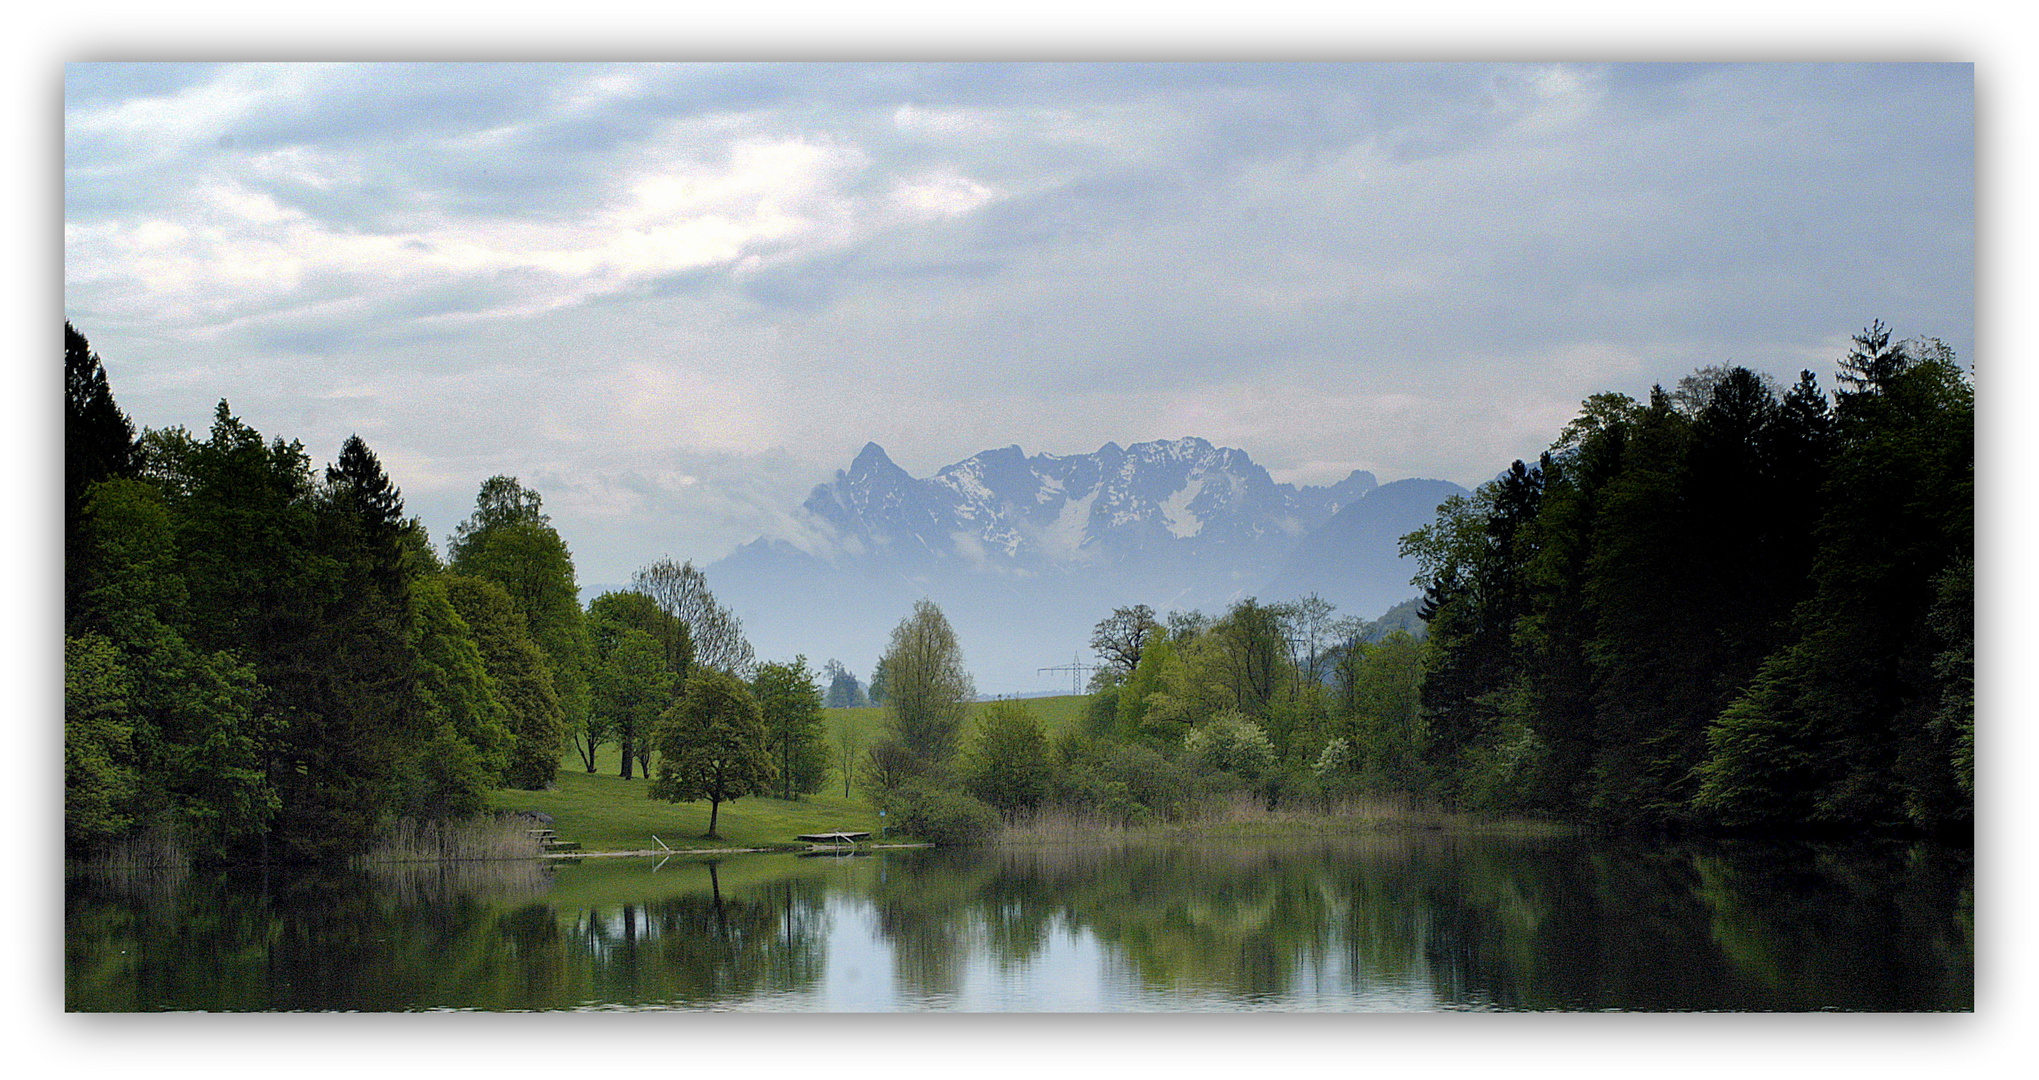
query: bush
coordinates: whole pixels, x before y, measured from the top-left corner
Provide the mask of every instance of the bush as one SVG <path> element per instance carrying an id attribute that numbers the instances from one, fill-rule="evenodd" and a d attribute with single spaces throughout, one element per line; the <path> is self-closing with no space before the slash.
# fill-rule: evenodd
<path id="1" fill-rule="evenodd" d="M 904 808 L 901 823 L 905 831 L 938 846 L 967 846 L 986 842 L 997 833 L 1001 824 L 1000 814 L 989 805 L 963 792 L 910 785 L 903 793 Z"/>

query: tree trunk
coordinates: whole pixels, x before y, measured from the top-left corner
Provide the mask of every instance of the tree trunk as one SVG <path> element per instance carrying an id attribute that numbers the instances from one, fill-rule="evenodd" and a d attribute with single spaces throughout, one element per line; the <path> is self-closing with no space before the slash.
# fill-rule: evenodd
<path id="1" fill-rule="evenodd" d="M 633 748 L 631 737 L 625 736 L 621 742 L 621 757 L 620 778 L 627 780 L 632 778 Z"/>
<path id="2" fill-rule="evenodd" d="M 704 838 L 711 839 L 720 839 L 716 832 L 717 818 L 719 811 L 719 800 L 711 798 L 711 815 L 707 831 Z"/>

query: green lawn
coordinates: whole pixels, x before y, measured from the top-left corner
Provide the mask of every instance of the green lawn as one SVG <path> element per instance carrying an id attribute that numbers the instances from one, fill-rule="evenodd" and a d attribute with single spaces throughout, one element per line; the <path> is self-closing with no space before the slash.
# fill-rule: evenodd
<path id="1" fill-rule="evenodd" d="M 493 810 L 535 810 L 551 815 L 560 839 L 578 842 L 587 851 L 657 849 L 658 839 L 675 848 L 791 846 L 797 834 L 839 830 L 879 832 L 879 817 L 856 785 L 845 799 L 842 777 L 833 766 L 839 759 L 838 733 L 848 728 L 865 748 L 883 731 L 882 708 L 824 710 L 832 764 L 830 778 L 821 792 L 792 801 L 750 796 L 722 804 L 716 824 L 721 841 L 703 841 L 709 810 L 708 803 L 673 804 L 647 798 L 645 778 L 619 779 L 617 747 L 603 747 L 597 754 L 598 772 L 590 774 L 572 749 L 563 756 L 553 791 L 496 790 L 490 799 Z M 1051 737 L 1077 722 L 1084 698 L 1074 696 L 1026 700 Z M 974 726 L 967 721 L 961 741 L 967 746 Z"/>

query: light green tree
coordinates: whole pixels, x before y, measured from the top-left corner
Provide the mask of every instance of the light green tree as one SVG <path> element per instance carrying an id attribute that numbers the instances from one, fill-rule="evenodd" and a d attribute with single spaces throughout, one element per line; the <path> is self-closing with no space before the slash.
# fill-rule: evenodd
<path id="1" fill-rule="evenodd" d="M 1002 699 L 990 703 L 982 712 L 963 773 L 965 790 L 1012 819 L 1032 814 L 1047 795 L 1052 783 L 1052 758 L 1049 744 L 1041 725 L 1022 701 Z"/>
<path id="2" fill-rule="evenodd" d="M 448 545 L 448 562 L 453 573 L 486 579 L 499 585 L 525 622 L 530 637 L 543 653 L 567 733 L 579 733 L 586 724 L 592 703 L 591 673 L 593 653 L 579 600 L 572 553 L 542 510 L 542 497 L 511 477 L 495 475 L 482 484 L 472 515 L 458 526 Z"/>
<path id="3" fill-rule="evenodd" d="M 917 601 L 910 616 L 894 629 L 889 647 L 880 663 L 886 674 L 885 707 L 893 734 L 901 744 L 931 763 L 943 762 L 953 754 L 962 725 L 975 695 L 974 682 L 964 666 L 963 656 L 954 631 L 938 606 L 928 599 Z"/>
<path id="4" fill-rule="evenodd" d="M 764 719 L 768 739 L 779 774 L 781 797 L 788 800 L 820 790 L 826 778 L 829 751 L 824 741 L 824 719 L 821 693 L 803 655 L 788 663 L 767 663 L 759 665 L 751 685 Z"/>

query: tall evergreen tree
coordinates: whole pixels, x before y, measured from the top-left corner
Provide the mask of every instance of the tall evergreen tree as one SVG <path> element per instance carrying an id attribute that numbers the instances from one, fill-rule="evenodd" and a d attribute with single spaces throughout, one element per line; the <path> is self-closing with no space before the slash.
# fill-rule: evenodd
<path id="1" fill-rule="evenodd" d="M 110 478 L 135 476 L 138 471 L 137 440 L 132 422 L 114 401 L 100 357 L 92 351 L 86 338 L 67 321 L 65 327 L 65 525 L 67 572 L 67 597 L 76 587 L 76 573 L 83 570 L 84 553 L 77 543 L 77 526 L 87 490 L 94 484 Z"/>

